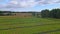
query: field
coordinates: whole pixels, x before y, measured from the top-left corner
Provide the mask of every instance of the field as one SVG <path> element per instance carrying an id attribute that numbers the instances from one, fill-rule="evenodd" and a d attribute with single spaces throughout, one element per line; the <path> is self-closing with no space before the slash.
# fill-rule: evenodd
<path id="1" fill-rule="evenodd" d="M 0 34 L 60 34 L 60 19 L 47 18 L 34 18 L 36 17 L 28 18 L 23 18 L 12 16 L 0 16 Z"/>

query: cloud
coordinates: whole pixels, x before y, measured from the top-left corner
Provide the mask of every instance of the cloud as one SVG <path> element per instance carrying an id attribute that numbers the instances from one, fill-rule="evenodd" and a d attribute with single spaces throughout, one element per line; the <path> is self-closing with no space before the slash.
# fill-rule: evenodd
<path id="1" fill-rule="evenodd" d="M 1 9 L 2 7 L 9 8 L 24 8 L 33 7 L 37 5 L 42 5 L 49 4 L 60 3 L 60 0 L 10 0 L 9 2 L 0 6 Z"/>
<path id="2" fill-rule="evenodd" d="M 39 1 L 40 6 L 42 4 L 46 5 L 44 4 L 49 4 L 60 3 L 59 1 L 60 1 L 60 0 L 40 0 Z"/>
<path id="3" fill-rule="evenodd" d="M 36 3 L 35 0 L 11 0 L 8 4 L 7 6 L 8 8 L 13 7 L 19 7 L 17 8 L 21 7 L 20 8 L 32 7 L 36 5 L 37 5 L 37 1 Z"/>

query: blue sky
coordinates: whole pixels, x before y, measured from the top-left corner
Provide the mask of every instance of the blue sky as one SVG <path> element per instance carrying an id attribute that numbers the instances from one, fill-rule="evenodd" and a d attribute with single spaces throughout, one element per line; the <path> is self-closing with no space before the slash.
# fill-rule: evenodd
<path id="1" fill-rule="evenodd" d="M 4 10 L 11 11 L 40 11 L 45 9 L 49 9 L 60 8 L 60 0 L 0 0 L 0 10 Z"/>

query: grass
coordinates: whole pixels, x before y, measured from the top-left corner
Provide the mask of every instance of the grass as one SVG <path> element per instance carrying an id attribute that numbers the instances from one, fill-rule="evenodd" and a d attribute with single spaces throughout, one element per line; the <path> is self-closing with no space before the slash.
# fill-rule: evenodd
<path id="1" fill-rule="evenodd" d="M 58 31 L 58 29 L 60 29 L 60 19 L 53 19 L 53 18 L 34 18 L 33 16 L 32 18 L 20 18 L 20 17 L 13 17 L 13 16 L 0 16 L 0 34 L 42 34 L 42 33 L 47 32 L 46 34 L 60 34 L 60 30 Z M 56 33 L 55 30 L 57 30 Z M 50 31 L 53 31 L 53 32 L 50 32 Z M 54 31 L 53 30 L 54 30 Z M 49 32 L 48 32 L 49 31 Z"/>

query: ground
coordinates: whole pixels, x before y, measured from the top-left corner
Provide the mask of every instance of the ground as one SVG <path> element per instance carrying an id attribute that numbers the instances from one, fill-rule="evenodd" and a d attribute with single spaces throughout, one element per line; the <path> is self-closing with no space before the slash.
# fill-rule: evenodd
<path id="1" fill-rule="evenodd" d="M 0 16 L 0 34 L 60 34 L 60 19 L 47 18 L 42 18 L 30 17 L 32 18 L 28 17 L 30 18 L 25 18 L 13 16 Z"/>

